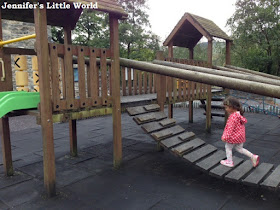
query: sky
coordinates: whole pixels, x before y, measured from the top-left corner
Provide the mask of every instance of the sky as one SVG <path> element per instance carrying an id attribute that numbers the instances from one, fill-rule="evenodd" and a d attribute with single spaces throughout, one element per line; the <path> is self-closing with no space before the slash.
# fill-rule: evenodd
<path id="1" fill-rule="evenodd" d="M 236 0 L 147 0 L 147 4 L 149 8 L 148 12 L 151 25 L 152 29 L 152 32 L 156 34 L 161 37 L 161 41 L 163 42 L 171 32 L 182 17 L 186 12 L 194 14 L 205 18 L 211 20 L 230 36 L 230 30 L 225 27 L 227 21 L 233 14 L 235 10 L 235 4 Z"/>

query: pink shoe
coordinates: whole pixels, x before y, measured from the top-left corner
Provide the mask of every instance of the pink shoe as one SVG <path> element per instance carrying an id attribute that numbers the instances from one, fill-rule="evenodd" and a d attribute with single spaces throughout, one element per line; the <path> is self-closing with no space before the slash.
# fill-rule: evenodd
<path id="1" fill-rule="evenodd" d="M 251 160 L 254 168 L 255 167 L 259 164 L 259 156 L 257 155 L 253 155 L 251 158 Z"/>
<path id="2" fill-rule="evenodd" d="M 229 167 L 234 167 L 234 165 L 233 161 L 230 161 L 226 159 L 227 160 L 221 160 L 220 162 L 221 164 L 226 166 Z"/>

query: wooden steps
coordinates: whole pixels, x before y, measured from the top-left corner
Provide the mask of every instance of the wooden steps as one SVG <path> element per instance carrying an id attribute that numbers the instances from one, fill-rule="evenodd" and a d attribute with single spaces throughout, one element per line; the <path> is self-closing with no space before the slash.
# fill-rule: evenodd
<path id="1" fill-rule="evenodd" d="M 180 126 L 176 125 L 176 121 L 173 119 L 168 119 L 165 113 L 159 111 L 159 105 L 155 104 L 150 105 L 127 108 L 128 113 L 132 116 L 134 116 L 134 121 L 141 126 L 144 131 L 152 136 L 156 142 L 174 155 L 192 164 L 197 168 L 211 176 L 233 182 L 238 182 L 247 185 L 265 188 L 271 190 L 277 191 L 279 189 L 280 181 L 280 165 L 274 169 L 274 165 L 269 163 L 260 163 L 255 169 L 252 165 L 251 160 L 247 160 L 234 156 L 233 160 L 235 164 L 233 168 L 227 167 L 220 164 L 221 160 L 226 159 L 225 151 L 217 149 L 215 146 L 208 144 L 204 141 L 196 137 L 194 133 L 186 130 Z"/>

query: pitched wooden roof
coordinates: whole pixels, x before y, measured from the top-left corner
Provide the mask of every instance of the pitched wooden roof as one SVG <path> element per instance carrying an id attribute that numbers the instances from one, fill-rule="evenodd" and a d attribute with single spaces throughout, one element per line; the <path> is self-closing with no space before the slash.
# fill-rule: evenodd
<path id="1" fill-rule="evenodd" d="M 120 19 L 127 17 L 127 13 L 123 9 L 117 2 L 116 0 L 65 0 L 64 2 L 71 5 L 70 9 L 47 9 L 47 17 L 48 25 L 57 26 L 64 26 L 69 25 L 73 28 L 75 27 L 76 23 L 81 15 L 82 9 L 75 9 L 72 3 L 77 3 L 88 4 L 93 3 L 93 4 L 97 2 L 98 9 L 97 10 L 116 15 Z M 3 9 L 2 7 L 1 12 L 2 19 L 15 20 L 25 22 L 29 22 L 34 23 L 33 13 L 33 9 Z M 16 0 L 9 0 L 8 3 L 11 4 L 23 5 L 28 1 Z M 61 0 L 47 0 L 47 2 L 53 3 L 62 3 Z M 2 6 L 5 1 L 1 1 L 0 6 Z M 31 0 L 29 4 L 33 4 Z"/>
<path id="2" fill-rule="evenodd" d="M 232 41 L 232 39 L 223 31 L 212 21 L 199 16 L 188 13 L 185 13 L 184 15 L 178 23 L 164 42 L 163 45 L 166 46 L 173 42 L 173 46 L 176 46 L 189 48 L 193 48 L 204 35 L 208 40 L 212 40 L 214 38 L 212 37 L 220 38 L 226 40 Z"/>

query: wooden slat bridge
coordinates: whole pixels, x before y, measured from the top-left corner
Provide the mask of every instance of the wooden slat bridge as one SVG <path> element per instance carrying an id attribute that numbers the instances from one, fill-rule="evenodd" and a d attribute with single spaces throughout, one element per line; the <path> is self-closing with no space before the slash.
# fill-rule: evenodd
<path id="1" fill-rule="evenodd" d="M 214 146 L 209 144 L 197 137 L 193 132 L 187 131 L 180 126 L 176 125 L 176 121 L 167 117 L 164 112 L 160 111 L 160 106 L 157 104 L 149 104 L 151 105 L 133 107 L 127 108 L 128 115 L 133 116 L 134 121 L 141 126 L 144 131 L 150 134 L 157 143 L 165 149 L 169 151 L 174 155 L 183 159 L 209 175 L 232 182 L 241 183 L 251 186 L 260 187 L 271 190 L 276 191 L 279 189 L 280 179 L 280 165 L 276 166 L 269 163 L 260 163 L 255 169 L 252 165 L 251 160 L 247 160 L 234 156 L 233 155 L 233 160 L 236 165 L 232 168 L 227 167 L 220 164 L 220 160 L 225 159 L 226 157 L 225 151 L 219 150 Z"/>

